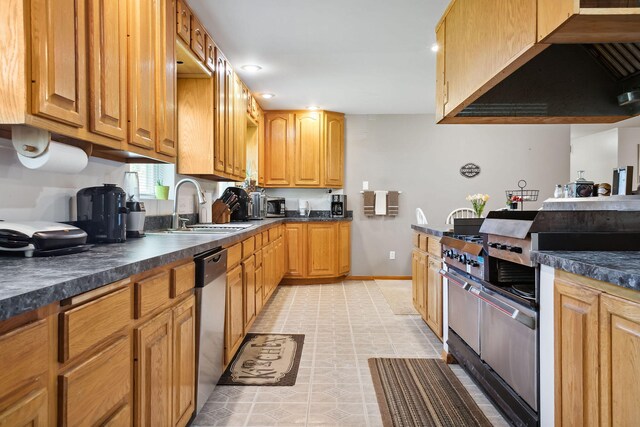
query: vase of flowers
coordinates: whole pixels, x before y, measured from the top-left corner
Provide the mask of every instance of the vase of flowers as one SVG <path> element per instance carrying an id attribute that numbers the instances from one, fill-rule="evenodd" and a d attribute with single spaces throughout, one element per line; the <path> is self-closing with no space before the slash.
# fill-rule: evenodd
<path id="1" fill-rule="evenodd" d="M 479 194 L 469 195 L 466 198 L 466 200 L 471 202 L 474 213 L 477 218 L 481 218 L 484 209 L 489 198 L 489 194 L 485 194 L 477 193 Z"/>

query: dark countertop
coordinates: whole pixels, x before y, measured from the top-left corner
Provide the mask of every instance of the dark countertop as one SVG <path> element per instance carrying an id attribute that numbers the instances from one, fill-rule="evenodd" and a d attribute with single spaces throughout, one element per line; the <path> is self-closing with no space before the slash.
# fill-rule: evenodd
<path id="1" fill-rule="evenodd" d="M 353 218 L 269 218 L 264 220 L 252 221 L 256 226 L 244 231 L 222 235 L 210 234 L 202 235 L 150 234 L 140 239 L 129 239 L 123 244 L 104 244 L 96 245 L 88 252 L 63 256 L 42 258 L 27 258 L 11 256 L 0 256 L 0 321 L 14 316 L 100 287 L 142 272 L 222 246 L 231 245 L 273 225 L 285 222 L 349 221 Z"/>
<path id="2" fill-rule="evenodd" d="M 541 251 L 535 251 L 531 256 L 535 262 L 568 272 L 631 289 L 640 291 L 640 252 L 635 251 Z"/>
<path id="3" fill-rule="evenodd" d="M 453 225 L 432 225 L 428 224 L 424 225 L 412 224 L 411 227 L 414 230 L 424 233 L 434 235 L 438 237 L 443 237 L 441 236 L 447 235 L 453 232 Z"/>

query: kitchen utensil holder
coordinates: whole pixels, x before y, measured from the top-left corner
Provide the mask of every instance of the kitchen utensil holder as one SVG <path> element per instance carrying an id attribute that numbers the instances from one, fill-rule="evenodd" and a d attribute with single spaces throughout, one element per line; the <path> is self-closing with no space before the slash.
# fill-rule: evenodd
<path id="1" fill-rule="evenodd" d="M 212 205 L 212 222 L 217 224 L 230 223 L 231 213 L 228 206 L 225 203 L 218 199 Z"/>

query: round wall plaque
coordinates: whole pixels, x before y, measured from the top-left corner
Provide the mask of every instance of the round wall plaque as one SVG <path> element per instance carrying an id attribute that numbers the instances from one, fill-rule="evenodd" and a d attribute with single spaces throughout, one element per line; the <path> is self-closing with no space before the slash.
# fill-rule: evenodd
<path id="1" fill-rule="evenodd" d="M 468 163 L 466 164 L 460 168 L 460 174 L 465 177 L 468 178 L 473 178 L 479 175 L 481 171 L 481 167 L 473 163 Z"/>

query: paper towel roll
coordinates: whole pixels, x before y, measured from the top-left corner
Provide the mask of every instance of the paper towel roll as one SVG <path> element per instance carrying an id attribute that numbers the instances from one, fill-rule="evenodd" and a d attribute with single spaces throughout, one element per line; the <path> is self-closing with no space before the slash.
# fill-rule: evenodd
<path id="1" fill-rule="evenodd" d="M 84 150 L 70 145 L 55 142 L 51 141 L 46 151 L 41 155 L 33 158 L 24 156 L 18 153 L 18 159 L 26 168 L 42 171 L 73 174 L 81 171 L 88 165 L 88 157 Z"/>

